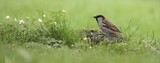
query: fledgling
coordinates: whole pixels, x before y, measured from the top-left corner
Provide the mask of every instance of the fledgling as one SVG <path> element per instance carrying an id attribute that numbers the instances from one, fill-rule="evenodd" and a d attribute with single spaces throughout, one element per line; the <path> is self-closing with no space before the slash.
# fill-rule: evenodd
<path id="1" fill-rule="evenodd" d="M 103 33 L 105 33 L 109 40 L 113 41 L 115 37 L 118 38 L 123 39 L 124 38 L 121 33 L 119 29 L 108 20 L 102 15 L 97 15 L 93 17 L 95 18 L 97 22 L 99 27 Z"/>

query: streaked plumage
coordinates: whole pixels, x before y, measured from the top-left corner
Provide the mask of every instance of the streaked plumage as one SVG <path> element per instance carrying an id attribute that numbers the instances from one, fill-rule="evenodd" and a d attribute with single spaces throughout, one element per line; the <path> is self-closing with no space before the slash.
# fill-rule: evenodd
<path id="1" fill-rule="evenodd" d="M 110 38 L 111 37 L 115 37 L 122 38 L 124 37 L 122 36 L 120 30 L 108 20 L 102 15 L 97 15 L 93 17 L 95 18 L 97 22 L 99 27 L 102 31 L 104 33 Z M 112 38 L 112 39 L 113 39 L 114 38 Z"/>

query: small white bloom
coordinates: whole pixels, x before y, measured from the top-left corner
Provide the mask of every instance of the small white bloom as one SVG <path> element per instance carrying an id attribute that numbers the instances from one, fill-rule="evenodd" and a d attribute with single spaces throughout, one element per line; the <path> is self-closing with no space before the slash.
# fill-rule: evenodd
<path id="1" fill-rule="evenodd" d="M 91 46 L 88 48 L 93 48 Z"/>
<path id="2" fill-rule="evenodd" d="M 6 16 L 6 19 L 10 19 L 10 16 Z"/>
<path id="3" fill-rule="evenodd" d="M 86 36 L 84 39 L 83 37 L 83 40 L 87 40 Z"/>
<path id="4" fill-rule="evenodd" d="M 42 22 L 42 19 L 40 18 L 38 18 L 38 22 Z"/>
<path id="5" fill-rule="evenodd" d="M 57 23 L 58 22 L 54 22 L 55 26 Z"/>
<path id="6" fill-rule="evenodd" d="M 19 20 L 19 24 L 25 24 L 25 21 L 23 20 Z"/>
<path id="7" fill-rule="evenodd" d="M 65 13 L 67 11 L 63 10 L 61 11 Z"/>
<path id="8" fill-rule="evenodd" d="M 14 21 L 17 21 L 16 17 L 15 19 L 14 17 Z"/>
<path id="9" fill-rule="evenodd" d="M 43 15 L 43 17 L 46 17 L 46 15 Z"/>

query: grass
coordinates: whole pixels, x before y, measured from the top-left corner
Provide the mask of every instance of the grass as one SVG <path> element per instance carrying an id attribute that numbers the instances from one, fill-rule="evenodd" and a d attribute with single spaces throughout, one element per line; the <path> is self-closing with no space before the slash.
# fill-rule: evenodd
<path id="1" fill-rule="evenodd" d="M 160 32 L 159 25 L 160 21 L 160 1 L 158 0 L 100 0 L 78 0 L 80 1 L 72 0 L 65 0 L 61 1 L 57 0 L 25 0 L 27 1 L 21 0 L 14 0 L 16 1 L 8 0 L 0 0 L 0 53 L 1 51 L 0 58 L 0 63 L 108 63 L 158 63 L 160 62 L 159 58 L 160 44 L 159 36 Z M 129 40 L 128 40 L 123 43 L 117 43 L 110 45 L 99 44 L 101 46 L 95 45 L 91 49 L 87 41 L 81 40 L 80 39 L 85 37 L 79 37 L 79 30 L 86 29 L 98 29 L 97 23 L 95 21 L 92 17 L 97 14 L 103 14 L 123 32 Z M 19 24 L 19 20 L 25 21 L 25 24 Z M 10 20 L 5 18 L 7 15 L 10 16 Z M 42 23 L 37 19 L 42 19 Z M 16 17 L 18 21 L 14 21 Z M 46 14 L 46 17 L 42 16 Z"/>
<path id="2" fill-rule="evenodd" d="M 6 21 L 2 21 L 1 27 L 1 31 L 0 36 L 1 34 L 1 39 L 2 43 L 7 42 L 11 42 L 15 41 L 22 42 L 47 42 L 49 43 L 56 42 L 56 40 L 61 40 L 65 42 L 61 42 L 65 45 L 68 45 L 69 46 L 78 40 L 78 35 L 76 35 L 76 33 L 71 29 L 73 28 L 70 28 L 67 22 L 67 19 L 65 17 L 65 13 L 61 11 L 56 11 L 58 12 L 50 12 L 50 18 L 49 16 L 47 17 L 43 17 L 43 14 L 41 18 L 36 19 L 32 18 L 34 19 L 29 18 L 24 20 L 21 20 L 22 22 L 15 21 L 10 19 L 11 18 L 4 20 Z M 55 40 L 52 39 L 57 39 Z M 17 40 L 18 39 L 20 40 Z"/>

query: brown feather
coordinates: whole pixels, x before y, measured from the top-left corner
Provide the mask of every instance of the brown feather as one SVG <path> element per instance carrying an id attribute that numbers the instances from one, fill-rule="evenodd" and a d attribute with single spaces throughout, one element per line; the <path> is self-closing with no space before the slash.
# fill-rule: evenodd
<path id="1" fill-rule="evenodd" d="M 106 20 L 102 20 L 104 21 L 102 22 L 104 27 L 105 27 L 115 32 L 121 32 L 119 30 L 115 25 L 111 24 L 112 23 Z"/>

